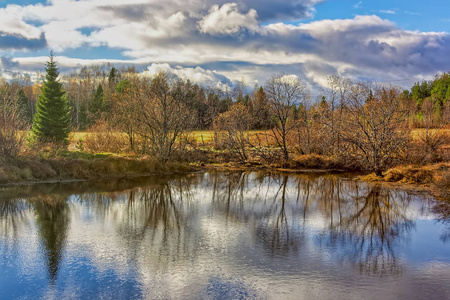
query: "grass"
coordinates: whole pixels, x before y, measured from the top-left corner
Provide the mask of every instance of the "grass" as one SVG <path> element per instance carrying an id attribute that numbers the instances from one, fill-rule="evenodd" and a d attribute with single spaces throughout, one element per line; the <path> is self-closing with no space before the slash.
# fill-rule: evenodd
<path id="1" fill-rule="evenodd" d="M 192 172 L 195 168 L 187 164 L 172 162 L 163 163 L 152 157 L 145 156 L 139 157 L 133 157 L 119 156 L 109 153 L 98 153 L 94 154 L 77 151 L 57 150 L 56 152 L 44 157 L 28 156 L 24 156 L 16 158 L 4 159 L 0 161 L 0 184 L 14 183 L 26 181 L 48 181 L 71 180 L 78 179 L 83 180 L 92 179 L 133 177 L 143 175 L 166 174 L 174 174 Z"/>
<path id="2" fill-rule="evenodd" d="M 385 182 L 407 184 L 411 184 L 415 186 L 419 186 L 424 188 L 428 188 L 435 197 L 442 200 L 450 201 L 450 162 L 444 162 L 440 163 L 424 165 L 403 165 L 397 166 L 385 172 L 383 178 L 372 173 L 358 178 L 365 181 L 380 182 Z"/>

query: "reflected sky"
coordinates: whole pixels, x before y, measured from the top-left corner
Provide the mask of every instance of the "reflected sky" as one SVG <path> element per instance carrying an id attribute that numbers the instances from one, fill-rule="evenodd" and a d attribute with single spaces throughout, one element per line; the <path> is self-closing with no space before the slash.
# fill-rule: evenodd
<path id="1" fill-rule="evenodd" d="M 94 298 L 133 299 L 343 299 L 425 299 L 446 299 L 450 297 L 450 252 L 448 207 L 430 198 L 353 180 L 341 175 L 293 175 L 235 172 L 231 173 L 207 173 L 179 176 L 90 183 L 50 184 L 0 189 L 0 298 L 43 299 L 90 299 Z"/>

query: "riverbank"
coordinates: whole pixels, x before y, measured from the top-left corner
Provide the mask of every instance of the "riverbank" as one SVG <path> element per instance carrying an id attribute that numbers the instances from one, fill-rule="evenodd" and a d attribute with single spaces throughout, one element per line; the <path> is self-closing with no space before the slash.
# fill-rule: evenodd
<path id="1" fill-rule="evenodd" d="M 110 154 L 91 154 L 80 152 L 65 151 L 48 157 L 22 157 L 0 161 L 0 185 L 24 183 L 51 182 L 82 180 L 101 180 L 111 178 L 127 178 L 141 176 L 191 173 L 204 170 L 225 171 L 267 171 L 297 173 L 332 173 L 351 172 L 356 170 L 341 169 L 331 161 L 324 161 L 325 158 L 315 157 L 298 158 L 287 164 L 276 164 L 266 165 L 254 162 L 250 162 L 242 164 L 234 162 L 224 162 L 223 158 L 219 159 L 209 159 L 193 163 L 187 161 L 181 162 L 161 162 L 151 157 L 145 156 L 117 156 Z M 428 193 L 439 199 L 450 201 L 450 163 L 440 163 L 422 166 L 414 165 L 398 166 L 385 172 L 383 178 L 372 173 L 355 176 L 359 180 L 399 185 L 411 189 Z"/>
<path id="2" fill-rule="evenodd" d="M 193 167 L 182 163 L 163 163 L 151 157 L 123 157 L 104 154 L 86 154 L 78 152 L 79 153 L 64 153 L 63 155 L 53 156 L 48 158 L 36 157 L 22 157 L 0 161 L 0 184 L 12 184 L 24 182 L 42 182 L 59 181 L 82 180 L 104 179 L 111 178 L 121 178 L 137 176 L 167 174 L 175 174 L 191 172 L 197 170 Z"/>

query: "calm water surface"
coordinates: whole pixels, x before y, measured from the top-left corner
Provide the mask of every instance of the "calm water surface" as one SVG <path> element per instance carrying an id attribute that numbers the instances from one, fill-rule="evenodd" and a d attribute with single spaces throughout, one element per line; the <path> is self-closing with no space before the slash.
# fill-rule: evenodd
<path id="1" fill-rule="evenodd" d="M 422 196 L 351 180 L 335 175 L 271 175 L 260 173 L 206 173 L 179 177 L 151 178 L 102 183 L 50 184 L 21 187 L 0 188 L 0 299 L 287 299 L 450 299 L 450 217 L 444 213 L 446 206 L 437 211 L 435 200 Z"/>

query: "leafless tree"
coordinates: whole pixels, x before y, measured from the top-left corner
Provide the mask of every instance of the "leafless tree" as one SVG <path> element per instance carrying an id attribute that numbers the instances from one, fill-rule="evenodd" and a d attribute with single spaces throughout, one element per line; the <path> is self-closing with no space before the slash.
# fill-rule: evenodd
<path id="1" fill-rule="evenodd" d="M 292 114 L 294 108 L 299 105 L 303 101 L 309 99 L 310 95 L 309 91 L 306 85 L 293 75 L 288 75 L 283 74 L 279 75 L 273 76 L 266 82 L 264 89 L 267 95 L 269 102 L 270 111 L 275 121 L 272 130 L 278 146 L 282 149 L 285 161 L 289 159 L 289 152 L 287 138 L 292 129 L 294 129 L 296 124 Z"/>
<path id="2" fill-rule="evenodd" d="M 400 103 L 402 94 L 398 88 L 384 85 L 375 85 L 360 83 L 353 86 L 349 96 L 346 111 L 345 127 L 342 131 L 342 135 L 345 141 L 356 147 L 354 148 L 356 158 L 361 160 L 362 164 L 373 171 L 379 176 L 381 176 L 386 167 L 390 164 L 392 160 L 406 149 L 406 143 L 409 136 L 409 130 L 403 126 L 405 123 L 405 111 L 402 110 Z"/>
<path id="3" fill-rule="evenodd" d="M 249 131 L 251 124 L 251 117 L 246 106 L 241 103 L 233 105 L 230 110 L 219 115 L 214 122 L 214 127 L 216 142 L 218 142 L 233 153 L 242 163 L 247 160 L 246 146 L 247 147 L 249 143 Z"/>
<path id="4" fill-rule="evenodd" d="M 18 93 L 20 89 L 20 86 L 16 84 L 10 84 L 2 78 L 0 81 L 0 156 L 7 157 L 14 156 L 18 154 L 23 144 L 25 135 L 21 130 L 26 130 L 26 123 L 24 120 L 24 116 L 18 102 Z"/>
<path id="5" fill-rule="evenodd" d="M 151 153 L 164 162 L 170 159 L 177 142 L 185 130 L 191 127 L 194 119 L 193 115 L 183 101 L 184 93 L 175 92 L 177 82 L 166 73 L 159 73 L 150 81 L 146 80 L 142 80 L 136 97 L 139 108 L 134 117 L 137 123 L 137 127 L 138 133 L 141 137 L 149 142 L 147 146 Z"/>
<path id="6" fill-rule="evenodd" d="M 329 110 L 327 111 L 326 118 L 323 119 L 325 124 L 328 128 L 330 132 L 330 141 L 329 141 L 332 154 L 339 155 L 341 148 L 341 138 L 340 134 L 342 125 L 343 118 L 343 114 L 346 103 L 352 84 L 349 79 L 335 75 L 329 77 L 327 81 L 328 89 L 326 99 L 328 106 Z"/>
<path id="7" fill-rule="evenodd" d="M 108 115 L 108 120 L 112 127 L 121 132 L 127 134 L 130 149 L 135 150 L 136 124 L 136 118 L 137 114 L 140 110 L 138 101 L 137 100 L 139 96 L 139 78 L 136 76 L 130 76 L 118 83 L 116 91 L 112 96 L 111 114 Z"/>

